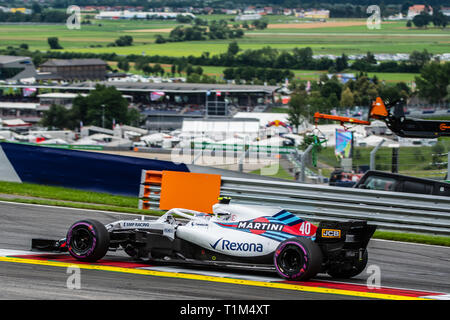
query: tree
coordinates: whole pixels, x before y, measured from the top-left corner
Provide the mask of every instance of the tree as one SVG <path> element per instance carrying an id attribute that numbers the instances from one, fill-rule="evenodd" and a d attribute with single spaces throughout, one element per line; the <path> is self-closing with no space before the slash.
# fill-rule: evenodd
<path id="1" fill-rule="evenodd" d="M 62 129 L 70 127 L 70 120 L 69 122 L 70 116 L 68 110 L 64 106 L 58 105 L 52 105 L 49 110 L 45 111 L 41 120 L 41 125 L 50 129 L 53 128 Z"/>
<path id="2" fill-rule="evenodd" d="M 433 168 L 439 169 L 443 168 L 443 164 L 445 160 L 443 159 L 444 155 L 446 157 L 448 156 L 444 153 L 446 152 L 445 147 L 442 142 L 439 142 L 432 146 L 432 164 L 431 164 Z"/>
<path id="3" fill-rule="evenodd" d="M 305 119 L 308 115 L 309 111 L 307 93 L 303 87 L 291 94 L 291 99 L 289 103 L 288 114 L 288 121 L 293 128 L 294 132 L 297 132 L 299 124 L 302 124 Z"/>
<path id="4" fill-rule="evenodd" d="M 418 15 L 414 16 L 413 20 L 412 21 L 415 26 L 419 28 L 426 27 L 430 23 L 432 19 L 430 15 L 429 14 L 425 12 L 422 12 Z"/>
<path id="5" fill-rule="evenodd" d="M 402 100 L 405 101 L 408 97 L 408 95 L 406 91 L 399 85 L 387 85 L 380 88 L 379 96 L 382 98 L 383 101 L 388 102 L 393 102 Z"/>
<path id="6" fill-rule="evenodd" d="M 132 37 L 128 35 L 124 35 L 126 36 L 121 36 L 115 41 L 115 45 L 118 46 L 122 47 L 125 46 L 131 46 L 133 42 L 133 37 Z"/>
<path id="7" fill-rule="evenodd" d="M 164 43 L 166 43 L 166 41 L 163 36 L 158 34 L 159 35 L 156 35 L 155 43 L 159 44 Z"/>
<path id="8" fill-rule="evenodd" d="M 254 26 L 257 29 L 261 30 L 267 28 L 268 24 L 266 21 L 260 20 L 256 20 L 251 23 L 253 27 Z"/>
<path id="9" fill-rule="evenodd" d="M 196 68 L 195 66 L 194 73 L 195 73 L 199 75 L 202 75 L 203 73 L 203 68 L 201 66 L 197 66 Z"/>
<path id="10" fill-rule="evenodd" d="M 227 53 L 234 56 L 235 55 L 240 51 L 240 49 L 237 42 L 235 41 L 234 41 L 230 43 L 228 47 Z"/>
<path id="11" fill-rule="evenodd" d="M 74 99 L 70 114 L 71 128 L 77 127 L 81 120 L 85 126 L 86 125 L 102 126 L 102 119 L 104 114 L 105 123 L 105 127 L 112 128 L 113 118 L 118 123 L 122 123 L 129 124 L 134 118 L 133 112 L 128 110 L 128 102 L 116 88 L 112 86 L 106 86 L 98 84 L 95 89 L 91 91 L 87 97 L 79 96 Z"/>
<path id="12" fill-rule="evenodd" d="M 426 50 L 425 48 L 422 52 L 415 50 L 410 54 L 408 61 L 409 63 L 417 68 L 417 70 L 420 70 L 424 65 L 430 61 L 433 55 Z"/>
<path id="13" fill-rule="evenodd" d="M 188 64 L 186 70 L 186 75 L 189 76 L 193 73 L 194 73 L 194 69 L 192 65 L 190 64 Z"/>
<path id="14" fill-rule="evenodd" d="M 32 13 L 34 14 L 38 14 L 42 13 L 42 7 L 38 4 L 40 3 L 34 2 L 33 1 L 32 8 Z"/>
<path id="15" fill-rule="evenodd" d="M 117 65 L 118 68 L 126 72 L 128 72 L 130 70 L 130 66 L 128 60 L 124 59 L 123 59 L 119 61 Z"/>
<path id="16" fill-rule="evenodd" d="M 344 54 L 342 54 L 342 56 L 337 58 L 336 61 L 336 68 L 337 72 L 340 72 L 348 68 L 348 57 Z"/>
<path id="17" fill-rule="evenodd" d="M 155 64 L 153 67 L 153 73 L 158 74 L 162 76 L 164 75 L 165 71 L 163 67 L 159 64 Z"/>
<path id="18" fill-rule="evenodd" d="M 144 74 L 148 75 L 153 73 L 156 71 L 148 64 L 146 65 L 142 68 L 142 70 L 144 73 Z"/>
<path id="19" fill-rule="evenodd" d="M 450 61 L 442 64 L 438 62 L 432 62 L 427 64 L 422 68 L 420 76 L 416 76 L 417 89 L 420 97 L 428 100 L 433 103 L 436 103 L 444 100 L 447 95 L 447 87 L 450 83 Z"/>
<path id="20" fill-rule="evenodd" d="M 235 79 L 236 74 L 235 73 L 233 68 L 227 68 L 223 70 L 224 79 L 229 80 L 231 80 Z"/>
<path id="21" fill-rule="evenodd" d="M 63 49 L 63 48 L 59 43 L 59 39 L 56 37 L 49 37 L 47 40 L 50 47 L 50 48 L 55 50 L 56 49 Z"/>
<path id="22" fill-rule="evenodd" d="M 334 94 L 339 100 L 341 97 L 342 90 L 342 86 L 341 84 L 338 80 L 332 79 L 328 81 L 321 87 L 320 92 L 323 97 L 328 98 Z"/>
<path id="23" fill-rule="evenodd" d="M 350 89 L 350 88 L 347 87 L 342 93 L 340 102 L 340 106 L 343 107 L 353 107 L 354 105 L 354 98 L 353 94 Z"/>
<path id="24" fill-rule="evenodd" d="M 437 8 L 435 8 L 434 12 L 433 10 L 433 15 L 431 16 L 431 20 L 434 26 L 439 27 L 445 28 L 448 23 L 448 19 L 446 15 L 445 15 Z"/>

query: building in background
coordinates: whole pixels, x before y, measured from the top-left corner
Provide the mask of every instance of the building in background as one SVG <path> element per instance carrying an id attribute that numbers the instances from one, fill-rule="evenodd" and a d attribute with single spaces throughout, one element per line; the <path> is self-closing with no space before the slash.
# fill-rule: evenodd
<path id="1" fill-rule="evenodd" d="M 450 7 L 442 7 L 440 11 L 446 16 L 450 17 Z"/>
<path id="2" fill-rule="evenodd" d="M 0 56 L 0 81 L 12 81 L 24 79 L 29 78 L 35 78 L 37 74 L 35 67 L 30 57 L 12 56 Z"/>
<path id="3" fill-rule="evenodd" d="M 235 17 L 235 21 L 250 21 L 257 20 L 261 19 L 262 16 L 260 14 L 256 13 L 254 14 L 245 14 L 239 15 Z"/>
<path id="4" fill-rule="evenodd" d="M 420 14 L 420 13 L 425 11 L 426 12 L 431 15 L 433 14 L 433 10 L 431 6 L 419 5 L 414 5 L 409 7 L 407 17 L 408 20 L 413 19 L 415 16 Z"/>
<path id="5" fill-rule="evenodd" d="M 135 19 L 149 19 L 153 18 L 166 19 L 175 19 L 179 15 L 188 16 L 194 19 L 196 17 L 193 13 L 175 12 L 153 12 L 131 11 L 126 10 L 122 11 L 101 11 L 99 14 L 95 15 L 95 19 L 102 20 L 113 20 L 128 19 L 126 20 Z"/>
<path id="6" fill-rule="evenodd" d="M 68 60 L 62 59 L 51 59 L 40 65 L 40 72 L 48 74 L 55 77 L 55 78 L 70 81 L 77 80 L 81 81 L 88 80 L 103 80 L 106 78 L 107 68 L 107 63 L 100 59 L 72 59 Z"/>
<path id="7" fill-rule="evenodd" d="M 311 10 L 309 11 L 305 11 L 303 15 L 304 18 L 319 19 L 329 19 L 330 15 L 330 11 L 328 10 Z"/>

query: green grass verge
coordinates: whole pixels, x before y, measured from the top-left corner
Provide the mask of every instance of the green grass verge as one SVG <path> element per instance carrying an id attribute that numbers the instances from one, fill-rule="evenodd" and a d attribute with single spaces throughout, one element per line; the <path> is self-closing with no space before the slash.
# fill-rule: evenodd
<path id="1" fill-rule="evenodd" d="M 267 175 L 271 177 L 284 179 L 288 180 L 292 180 L 294 179 L 292 175 L 291 175 L 280 165 L 279 167 L 278 165 L 278 170 L 276 173 L 272 172 L 275 171 L 275 166 L 273 169 L 269 167 L 266 167 L 267 171 L 268 174 L 270 169 L 270 173 L 274 173 L 273 175 Z M 249 173 L 257 175 L 261 175 L 261 169 L 257 169 L 257 170 L 252 171 Z"/>
<path id="2" fill-rule="evenodd" d="M 70 201 L 95 204 L 102 204 L 110 206 L 129 208 L 138 208 L 138 197 L 133 197 L 119 196 L 103 193 L 84 191 L 52 186 L 41 185 L 26 183 L 0 182 L 0 193 L 33 197 L 57 200 Z"/>
<path id="3" fill-rule="evenodd" d="M 5 201 L 57 206 L 84 209 L 99 210 L 117 212 L 123 212 L 150 215 L 160 215 L 163 211 L 155 210 L 142 210 L 138 209 L 138 198 L 134 197 L 120 196 L 103 193 L 78 190 L 68 188 L 42 185 L 27 183 L 1 182 L 0 181 L 0 200 Z M 12 195 L 12 197 L 7 197 L 1 195 Z"/>
<path id="4" fill-rule="evenodd" d="M 429 244 L 431 245 L 450 246 L 450 237 L 444 236 L 430 235 L 410 233 L 405 233 L 390 231 L 376 231 L 373 238 L 380 239 L 398 241 L 417 243 Z"/>
<path id="5" fill-rule="evenodd" d="M 89 204 L 87 203 L 68 202 L 49 199 L 34 199 L 14 198 L 10 198 L 0 197 L 0 201 L 6 201 L 11 202 L 44 205 L 72 208 L 92 210 L 107 211 L 121 213 L 127 213 L 143 215 L 158 216 L 162 215 L 165 212 L 157 210 L 142 210 L 135 208 L 118 207 L 114 206 Z"/>
<path id="6" fill-rule="evenodd" d="M 39 185 L 27 183 L 0 182 L 0 196 L 0 201 L 45 205 L 83 209 L 130 213 L 134 214 L 158 216 L 164 213 L 159 210 L 141 210 L 137 208 L 139 198 L 120 196 L 116 196 L 102 193 L 82 191 L 68 188 Z M 407 233 L 384 231 L 376 231 L 373 238 L 398 241 L 410 242 L 446 246 L 450 246 L 450 237 L 421 234 Z M 281 167 L 276 176 L 282 178 L 293 178 Z M 6 197 L 1 194 L 14 195 L 18 197 Z M 257 170 L 252 173 L 259 174 L 261 170 Z M 36 197 L 34 198 L 22 198 L 24 197 Z"/>

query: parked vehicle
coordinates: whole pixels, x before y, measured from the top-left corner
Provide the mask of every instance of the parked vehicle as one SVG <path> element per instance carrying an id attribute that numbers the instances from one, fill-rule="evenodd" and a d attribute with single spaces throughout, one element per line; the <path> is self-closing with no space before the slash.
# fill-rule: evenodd
<path id="1" fill-rule="evenodd" d="M 450 196 L 450 183 L 431 179 L 414 177 L 392 173 L 373 170 L 368 170 L 362 177 L 353 187 L 355 188 L 377 190 L 413 193 L 446 196 Z"/>
<path id="2" fill-rule="evenodd" d="M 331 173 L 329 183 L 330 186 L 351 187 L 353 187 L 359 180 L 363 175 L 363 173 L 345 172 L 341 169 L 336 169 Z"/>

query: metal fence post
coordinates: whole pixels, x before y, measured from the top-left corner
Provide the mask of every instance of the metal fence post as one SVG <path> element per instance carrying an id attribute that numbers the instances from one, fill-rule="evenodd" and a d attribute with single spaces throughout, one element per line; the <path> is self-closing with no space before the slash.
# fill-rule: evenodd
<path id="1" fill-rule="evenodd" d="M 450 152 L 448 152 L 448 156 L 447 167 L 447 171 L 446 180 L 450 180 Z"/>
<path id="2" fill-rule="evenodd" d="M 305 177 L 306 161 L 306 157 L 311 151 L 314 146 L 313 144 L 310 144 L 307 148 L 303 153 L 301 156 L 301 169 L 300 180 L 301 182 L 305 182 Z"/>
<path id="3" fill-rule="evenodd" d="M 377 152 L 381 146 L 385 141 L 385 139 L 382 139 L 379 144 L 370 152 L 370 170 L 375 170 L 376 168 L 375 161 L 375 157 Z"/>

